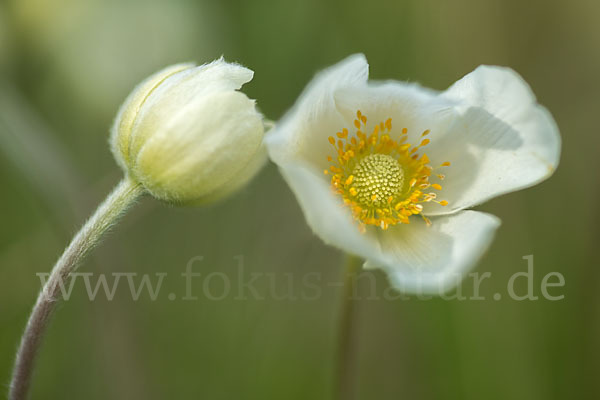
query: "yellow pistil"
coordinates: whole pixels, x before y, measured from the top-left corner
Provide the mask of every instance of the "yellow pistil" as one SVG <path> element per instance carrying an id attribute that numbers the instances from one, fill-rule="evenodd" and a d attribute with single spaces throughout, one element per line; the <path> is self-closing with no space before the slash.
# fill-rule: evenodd
<path id="1" fill-rule="evenodd" d="M 354 183 L 353 186 L 357 192 L 356 199 L 358 203 L 365 204 L 375 207 L 381 207 L 385 205 L 390 197 L 393 198 L 399 193 L 403 186 L 404 180 L 404 172 L 397 160 L 389 155 L 383 154 L 369 154 L 360 160 L 345 183 L 347 185 Z"/>
<path id="2" fill-rule="evenodd" d="M 363 132 L 366 127 L 367 117 L 358 110 L 354 122 L 357 131 L 352 137 L 346 128 L 336 134 L 337 140 L 332 135 L 328 139 L 335 150 L 335 156 L 327 156 L 328 160 L 331 164 L 329 169 L 323 172 L 332 175 L 331 182 L 334 191 L 342 196 L 345 205 L 349 207 L 355 219 L 359 221 L 364 232 L 365 225 L 373 225 L 385 230 L 390 226 L 400 223 L 409 224 L 411 215 L 421 215 L 426 222 L 431 223 L 422 213 L 423 207 L 421 203 L 433 201 L 443 206 L 448 204 L 446 200 L 438 201 L 437 194 L 427 189 L 442 190 L 442 185 L 430 182 L 434 168 L 429 165 L 429 159 L 426 154 L 418 155 L 419 149 L 430 143 L 430 139 L 422 139 L 417 147 L 406 143 L 408 130 L 404 127 L 397 141 L 391 138 L 392 122 L 391 118 L 376 125 L 370 135 Z M 438 179 L 443 180 L 444 174 L 435 174 Z M 422 133 L 422 138 L 431 132 L 427 130 Z M 440 167 L 449 166 L 450 162 L 444 162 Z"/>

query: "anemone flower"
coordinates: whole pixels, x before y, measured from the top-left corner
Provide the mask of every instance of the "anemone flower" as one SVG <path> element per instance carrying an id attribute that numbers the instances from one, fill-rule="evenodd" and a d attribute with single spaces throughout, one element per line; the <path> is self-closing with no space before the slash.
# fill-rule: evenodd
<path id="1" fill-rule="evenodd" d="M 492 215 L 468 209 L 497 196 L 534 185 L 548 178 L 557 167 L 560 153 L 560 135 L 552 116 L 536 99 L 527 83 L 514 71 L 505 67 L 481 66 L 458 81 L 445 91 L 439 92 L 411 83 L 392 81 L 368 82 L 368 63 L 362 54 L 351 56 L 318 74 L 303 92 L 293 107 L 266 137 L 269 154 L 296 196 L 308 223 L 316 235 L 329 244 L 365 260 L 364 268 L 381 268 L 386 272 L 392 285 L 403 292 L 440 294 L 453 288 L 489 247 L 501 220 Z"/>

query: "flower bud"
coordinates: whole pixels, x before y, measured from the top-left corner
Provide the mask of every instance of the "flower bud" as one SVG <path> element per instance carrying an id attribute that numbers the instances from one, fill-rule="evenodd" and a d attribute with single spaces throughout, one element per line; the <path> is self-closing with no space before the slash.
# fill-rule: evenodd
<path id="1" fill-rule="evenodd" d="M 211 63 L 200 66 L 181 64 L 170 66 L 151 76 L 136 87 L 121 107 L 111 132 L 111 149 L 118 163 L 131 178 L 140 183 L 156 198 L 176 204 L 197 204 L 218 199 L 233 192 L 251 179 L 264 163 L 266 155 L 262 145 L 264 131 L 262 116 L 255 108 L 255 102 L 237 90 L 252 79 L 254 72 L 239 65 L 225 62 L 222 58 Z"/>

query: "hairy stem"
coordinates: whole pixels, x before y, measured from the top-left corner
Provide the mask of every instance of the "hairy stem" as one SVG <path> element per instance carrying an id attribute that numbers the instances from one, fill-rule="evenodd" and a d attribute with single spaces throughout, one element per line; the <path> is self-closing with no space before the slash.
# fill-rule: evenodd
<path id="1" fill-rule="evenodd" d="M 353 344 L 354 328 L 353 318 L 354 314 L 354 297 L 356 289 L 356 276 L 362 265 L 362 260 L 354 256 L 348 255 L 344 269 L 344 276 L 343 297 L 341 300 L 341 310 L 339 322 L 338 335 L 337 371 L 335 392 L 337 400 L 348 400 L 352 399 L 353 393 L 354 381 L 353 370 L 354 348 Z"/>
<path id="2" fill-rule="evenodd" d="M 39 294 L 23 334 L 17 354 L 10 386 L 9 400 L 25 400 L 28 394 L 35 362 L 43 337 L 53 313 L 58 303 L 61 287 L 65 287 L 70 277 L 81 261 L 95 246 L 107 230 L 116 223 L 124 213 L 140 196 L 144 191 L 143 187 L 126 177 L 118 184 L 76 235 L 54 266 L 47 281 Z"/>

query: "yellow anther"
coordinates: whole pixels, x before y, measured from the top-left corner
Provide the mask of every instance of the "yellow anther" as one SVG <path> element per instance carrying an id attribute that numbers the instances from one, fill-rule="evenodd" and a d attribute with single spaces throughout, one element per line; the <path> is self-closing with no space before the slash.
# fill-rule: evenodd
<path id="1" fill-rule="evenodd" d="M 436 193 L 423 193 L 426 188 L 443 189 L 440 184 L 432 184 L 428 181 L 434 169 L 428 165 L 430 161 L 428 155 L 417 153 L 420 148 L 430 143 L 430 139 L 422 139 L 417 147 L 406 142 L 408 130 L 403 127 L 401 136 L 392 132 L 392 118 L 374 124 L 370 134 L 363 132 L 366 128 L 367 116 L 358 110 L 354 121 L 355 133 L 350 136 L 346 128 L 336 133 L 338 140 L 333 136 L 328 137 L 328 141 L 333 145 L 338 155 L 336 159 L 328 155 L 327 160 L 333 164 L 325 174 L 331 175 L 331 184 L 335 192 L 342 196 L 342 200 L 359 224 L 359 230 L 364 233 L 366 224 L 386 229 L 393 225 L 410 223 L 410 216 L 418 214 L 422 216 L 423 206 L 419 203 L 435 201 Z M 426 129 L 421 136 L 426 136 L 431 132 Z M 442 201 L 438 204 L 446 205 L 448 201 Z M 441 166 L 449 166 L 450 162 L 446 162 Z M 443 179 L 443 175 L 438 174 L 439 179 Z M 426 222 L 430 223 L 427 218 L 423 217 Z"/>

